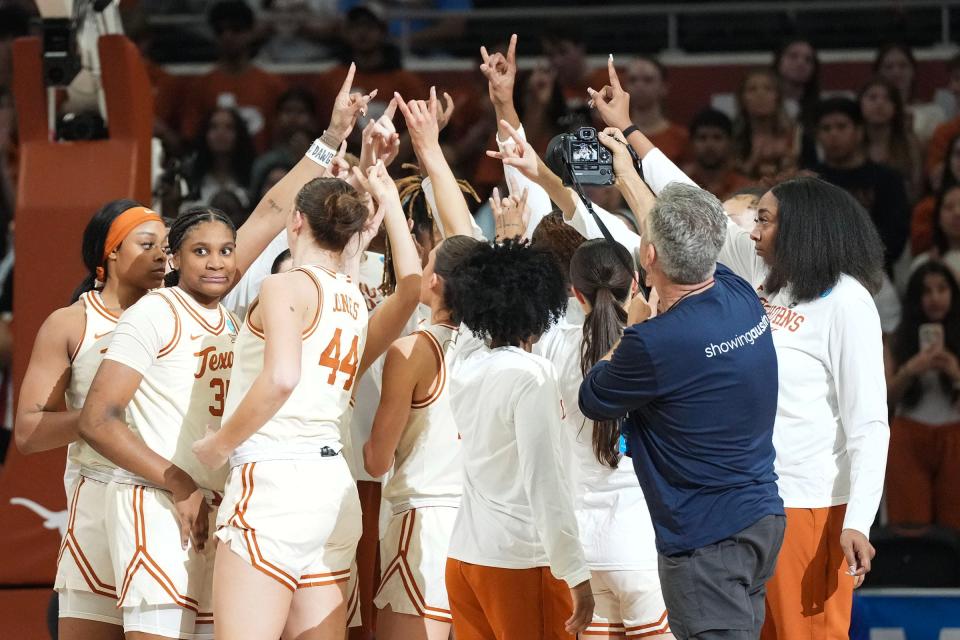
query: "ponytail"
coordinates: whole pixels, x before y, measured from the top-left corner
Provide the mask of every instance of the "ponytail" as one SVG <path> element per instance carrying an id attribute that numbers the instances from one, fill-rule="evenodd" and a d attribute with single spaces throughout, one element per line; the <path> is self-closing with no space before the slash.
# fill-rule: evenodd
<path id="1" fill-rule="evenodd" d="M 580 364 L 584 376 L 613 347 L 622 335 L 628 316 L 623 304 L 628 299 L 634 275 L 623 265 L 630 264 L 631 259 L 626 249 L 620 245 L 598 239 L 584 242 L 573 255 L 570 266 L 570 276 L 573 287 L 591 303 L 591 309 L 584 320 Z M 600 463 L 611 468 L 617 468 L 621 457 L 619 444 L 620 432 L 618 421 L 613 420 L 594 422 L 592 441 L 594 454 Z"/>

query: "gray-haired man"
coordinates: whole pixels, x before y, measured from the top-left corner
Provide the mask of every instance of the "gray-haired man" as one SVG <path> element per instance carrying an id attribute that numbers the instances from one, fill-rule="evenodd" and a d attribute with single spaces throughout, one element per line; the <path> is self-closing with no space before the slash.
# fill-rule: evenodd
<path id="1" fill-rule="evenodd" d="M 719 200 L 704 190 L 676 182 L 664 188 L 643 224 L 640 257 L 651 284 L 659 294 L 659 315 L 627 328 L 619 345 L 586 375 L 580 390 L 580 408 L 587 417 L 598 420 L 630 416 L 623 427 L 635 469 L 646 496 L 656 534 L 662 590 L 675 637 L 705 640 L 758 638 L 763 621 L 765 584 L 772 574 L 784 532 L 783 506 L 777 491 L 772 433 L 777 401 L 777 361 L 767 317 L 751 285 L 715 261 L 726 236 L 726 218 Z"/>

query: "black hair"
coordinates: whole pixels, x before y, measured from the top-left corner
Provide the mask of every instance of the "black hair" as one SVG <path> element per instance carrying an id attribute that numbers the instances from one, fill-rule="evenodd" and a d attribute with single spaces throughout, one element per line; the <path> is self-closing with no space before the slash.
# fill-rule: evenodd
<path id="1" fill-rule="evenodd" d="M 579 247 L 585 242 L 585 238 L 571 226 L 564 222 L 562 213 L 558 211 L 553 211 L 540 221 L 533 233 L 531 239 L 531 247 L 544 250 L 556 259 L 557 265 L 564 277 L 565 285 L 570 283 L 569 277 L 572 257 Z"/>
<path id="2" fill-rule="evenodd" d="M 707 108 L 700 111 L 691 121 L 689 127 L 689 132 L 691 137 L 695 136 L 698 130 L 705 127 L 712 127 L 722 130 L 727 136 L 732 137 L 733 133 L 733 124 L 730 118 L 724 113 L 716 109 L 711 108 Z"/>
<path id="3" fill-rule="evenodd" d="M 619 341 L 627 322 L 627 311 L 623 305 L 628 299 L 633 281 L 633 273 L 624 266 L 630 264 L 632 259 L 627 249 L 617 243 L 611 243 L 604 239 L 595 239 L 584 242 L 573 255 L 570 265 L 570 276 L 573 286 L 591 304 L 591 311 L 585 316 L 580 356 L 580 370 L 584 375 Z M 601 464 L 613 468 L 618 466 L 620 459 L 619 441 L 620 435 L 619 423 L 615 420 L 594 422 L 592 441 L 594 455 Z"/>
<path id="4" fill-rule="evenodd" d="M 889 158 L 887 164 L 898 170 L 905 176 L 910 176 L 913 171 L 917 154 L 914 149 L 911 138 L 912 133 L 910 128 L 907 124 L 907 116 L 903 99 L 896 87 L 889 81 L 879 77 L 874 77 L 863 86 L 858 95 L 857 102 L 861 109 L 861 115 L 863 115 L 862 105 L 865 94 L 874 87 L 881 87 L 893 106 L 893 114 L 890 124 L 890 135 L 888 145 Z M 867 127 L 864 132 L 863 145 L 865 151 L 869 149 L 871 142 L 871 131 Z"/>
<path id="5" fill-rule="evenodd" d="M 30 17 L 26 10 L 19 6 L 12 3 L 6 6 L 0 6 L 0 40 L 11 39 L 27 35 L 30 30 Z"/>
<path id="6" fill-rule="evenodd" d="M 776 185 L 770 190 L 778 201 L 777 230 L 774 242 L 774 260 L 764 285 L 765 295 L 770 296 L 787 287 L 797 302 L 812 301 L 836 285 L 842 273 L 857 279 L 872 295 L 881 287 L 884 261 L 884 248 L 876 228 L 869 215 L 856 199 L 845 190 L 818 178 L 800 177 Z"/>
<path id="7" fill-rule="evenodd" d="M 478 243 L 462 261 L 452 276 L 444 279 L 444 297 L 455 321 L 461 321 L 477 336 L 489 340 L 493 346 L 518 346 L 531 339 L 539 337 L 564 314 L 568 302 L 563 278 L 554 258 L 544 251 L 530 247 L 528 243 L 510 239 L 498 244 Z"/>
<path id="8" fill-rule="evenodd" d="M 307 89 L 301 86 L 293 86 L 284 91 L 277 100 L 275 112 L 280 112 L 287 102 L 299 102 L 303 104 L 311 114 L 315 114 L 316 110 L 316 100 L 313 93 Z"/>
<path id="9" fill-rule="evenodd" d="M 221 0 L 213 4 L 208 14 L 208 23 L 211 29 L 218 35 L 225 29 L 244 31 L 251 31 L 255 24 L 255 16 L 252 10 L 244 0 Z"/>
<path id="10" fill-rule="evenodd" d="M 209 112 L 204 119 L 194 143 L 197 153 L 192 176 L 193 188 L 198 190 L 208 172 L 212 170 L 214 163 L 213 154 L 209 147 L 207 140 L 207 135 L 214 117 L 218 113 L 224 112 L 229 113 L 233 121 L 235 135 L 234 148 L 231 154 L 231 172 L 234 180 L 245 189 L 249 187 L 252 166 L 256 155 L 254 144 L 245 120 L 240 115 L 238 111 L 232 108 L 218 107 Z"/>
<path id="11" fill-rule="evenodd" d="M 291 254 L 290 249 L 285 249 L 275 258 L 271 266 L 270 274 L 275 274 L 279 273 L 280 267 L 283 262 L 292 258 Z"/>
<path id="12" fill-rule="evenodd" d="M 110 272 L 103 260 L 103 256 L 108 235 L 112 224 L 122 213 L 131 208 L 140 206 L 138 202 L 128 199 L 118 199 L 106 203 L 96 212 L 86 226 L 82 238 L 81 254 L 87 274 L 71 295 L 71 303 L 76 302 L 82 294 L 96 288 L 98 267 L 104 269 L 105 279 L 111 276 Z"/>
<path id="13" fill-rule="evenodd" d="M 815 109 L 817 103 L 820 99 L 820 62 L 816 48 L 808 38 L 797 35 L 784 40 L 774 52 L 774 59 L 772 67 L 779 77 L 779 67 L 786 52 L 793 44 L 803 43 L 809 45 L 813 51 L 813 70 L 809 79 L 803 88 L 803 93 L 799 102 L 800 106 L 800 119 L 809 124 L 808 120 Z"/>
<path id="14" fill-rule="evenodd" d="M 939 253 L 941 257 L 950 249 L 950 241 L 943 228 L 941 220 L 941 211 L 948 194 L 955 189 L 960 188 L 959 184 L 950 184 L 952 185 L 942 187 L 937 195 L 934 212 L 932 235 L 932 245 Z"/>
<path id="15" fill-rule="evenodd" d="M 236 229 L 231 219 L 221 211 L 212 207 L 199 206 L 190 208 L 183 212 L 175 219 L 168 232 L 169 256 L 177 253 L 190 230 L 201 223 L 210 222 L 220 222 L 228 227 L 236 238 Z M 179 270 L 174 269 L 165 275 L 164 282 L 165 287 L 175 287 L 179 282 Z"/>
<path id="16" fill-rule="evenodd" d="M 922 299 L 924 294 L 926 276 L 933 274 L 938 274 L 945 278 L 951 293 L 950 307 L 942 322 L 944 330 L 944 347 L 956 356 L 960 358 L 960 288 L 954 275 L 950 268 L 937 260 L 932 260 L 917 267 L 910 276 L 902 308 L 902 318 L 891 339 L 891 350 L 896 366 L 901 366 L 920 351 L 919 338 L 919 326 L 930 321 L 923 311 Z M 924 393 L 920 380 L 914 380 L 904 393 L 901 403 L 908 408 L 916 406 Z M 942 388 L 956 401 L 958 392 L 954 389 L 952 381 L 942 372 L 939 377 Z"/>
<path id="17" fill-rule="evenodd" d="M 863 122 L 863 117 L 860 109 L 859 102 L 849 98 L 837 96 L 824 99 L 818 102 L 816 110 L 815 122 L 818 126 L 824 117 L 829 115 L 838 114 L 845 115 L 857 126 L 862 126 Z"/>
<path id="18" fill-rule="evenodd" d="M 955 147 L 960 140 L 960 135 L 956 135 L 950 140 L 943 158 L 943 172 L 941 181 L 940 190 L 942 191 L 951 186 L 960 183 L 960 176 L 953 174 L 951 167 L 951 157 Z"/>

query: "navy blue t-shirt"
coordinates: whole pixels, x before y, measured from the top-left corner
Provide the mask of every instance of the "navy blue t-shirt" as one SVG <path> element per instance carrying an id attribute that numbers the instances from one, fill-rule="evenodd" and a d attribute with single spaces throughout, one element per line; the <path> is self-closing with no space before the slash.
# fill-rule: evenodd
<path id="1" fill-rule="evenodd" d="M 630 417 L 622 423 L 634 466 L 647 500 L 660 554 L 679 554 L 725 539 L 768 515 L 785 513 L 777 490 L 772 435 L 778 396 L 777 360 L 767 316 L 752 286 L 718 263 L 713 288 L 681 300 L 673 309 L 648 321 L 627 328 L 610 361 L 601 361 L 587 373 L 580 389 L 579 404 L 584 415 L 594 420 Z"/>

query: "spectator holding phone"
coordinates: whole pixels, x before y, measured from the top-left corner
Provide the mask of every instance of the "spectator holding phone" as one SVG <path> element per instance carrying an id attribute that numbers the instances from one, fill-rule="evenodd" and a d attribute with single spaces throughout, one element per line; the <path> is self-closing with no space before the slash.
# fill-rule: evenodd
<path id="1" fill-rule="evenodd" d="M 886 486 L 888 518 L 891 524 L 935 524 L 960 530 L 960 359 L 960 288 L 950 269 L 938 261 L 930 261 L 920 266 L 910 278 L 903 310 L 903 319 L 885 351 L 888 398 L 895 415 L 892 423 Z"/>

